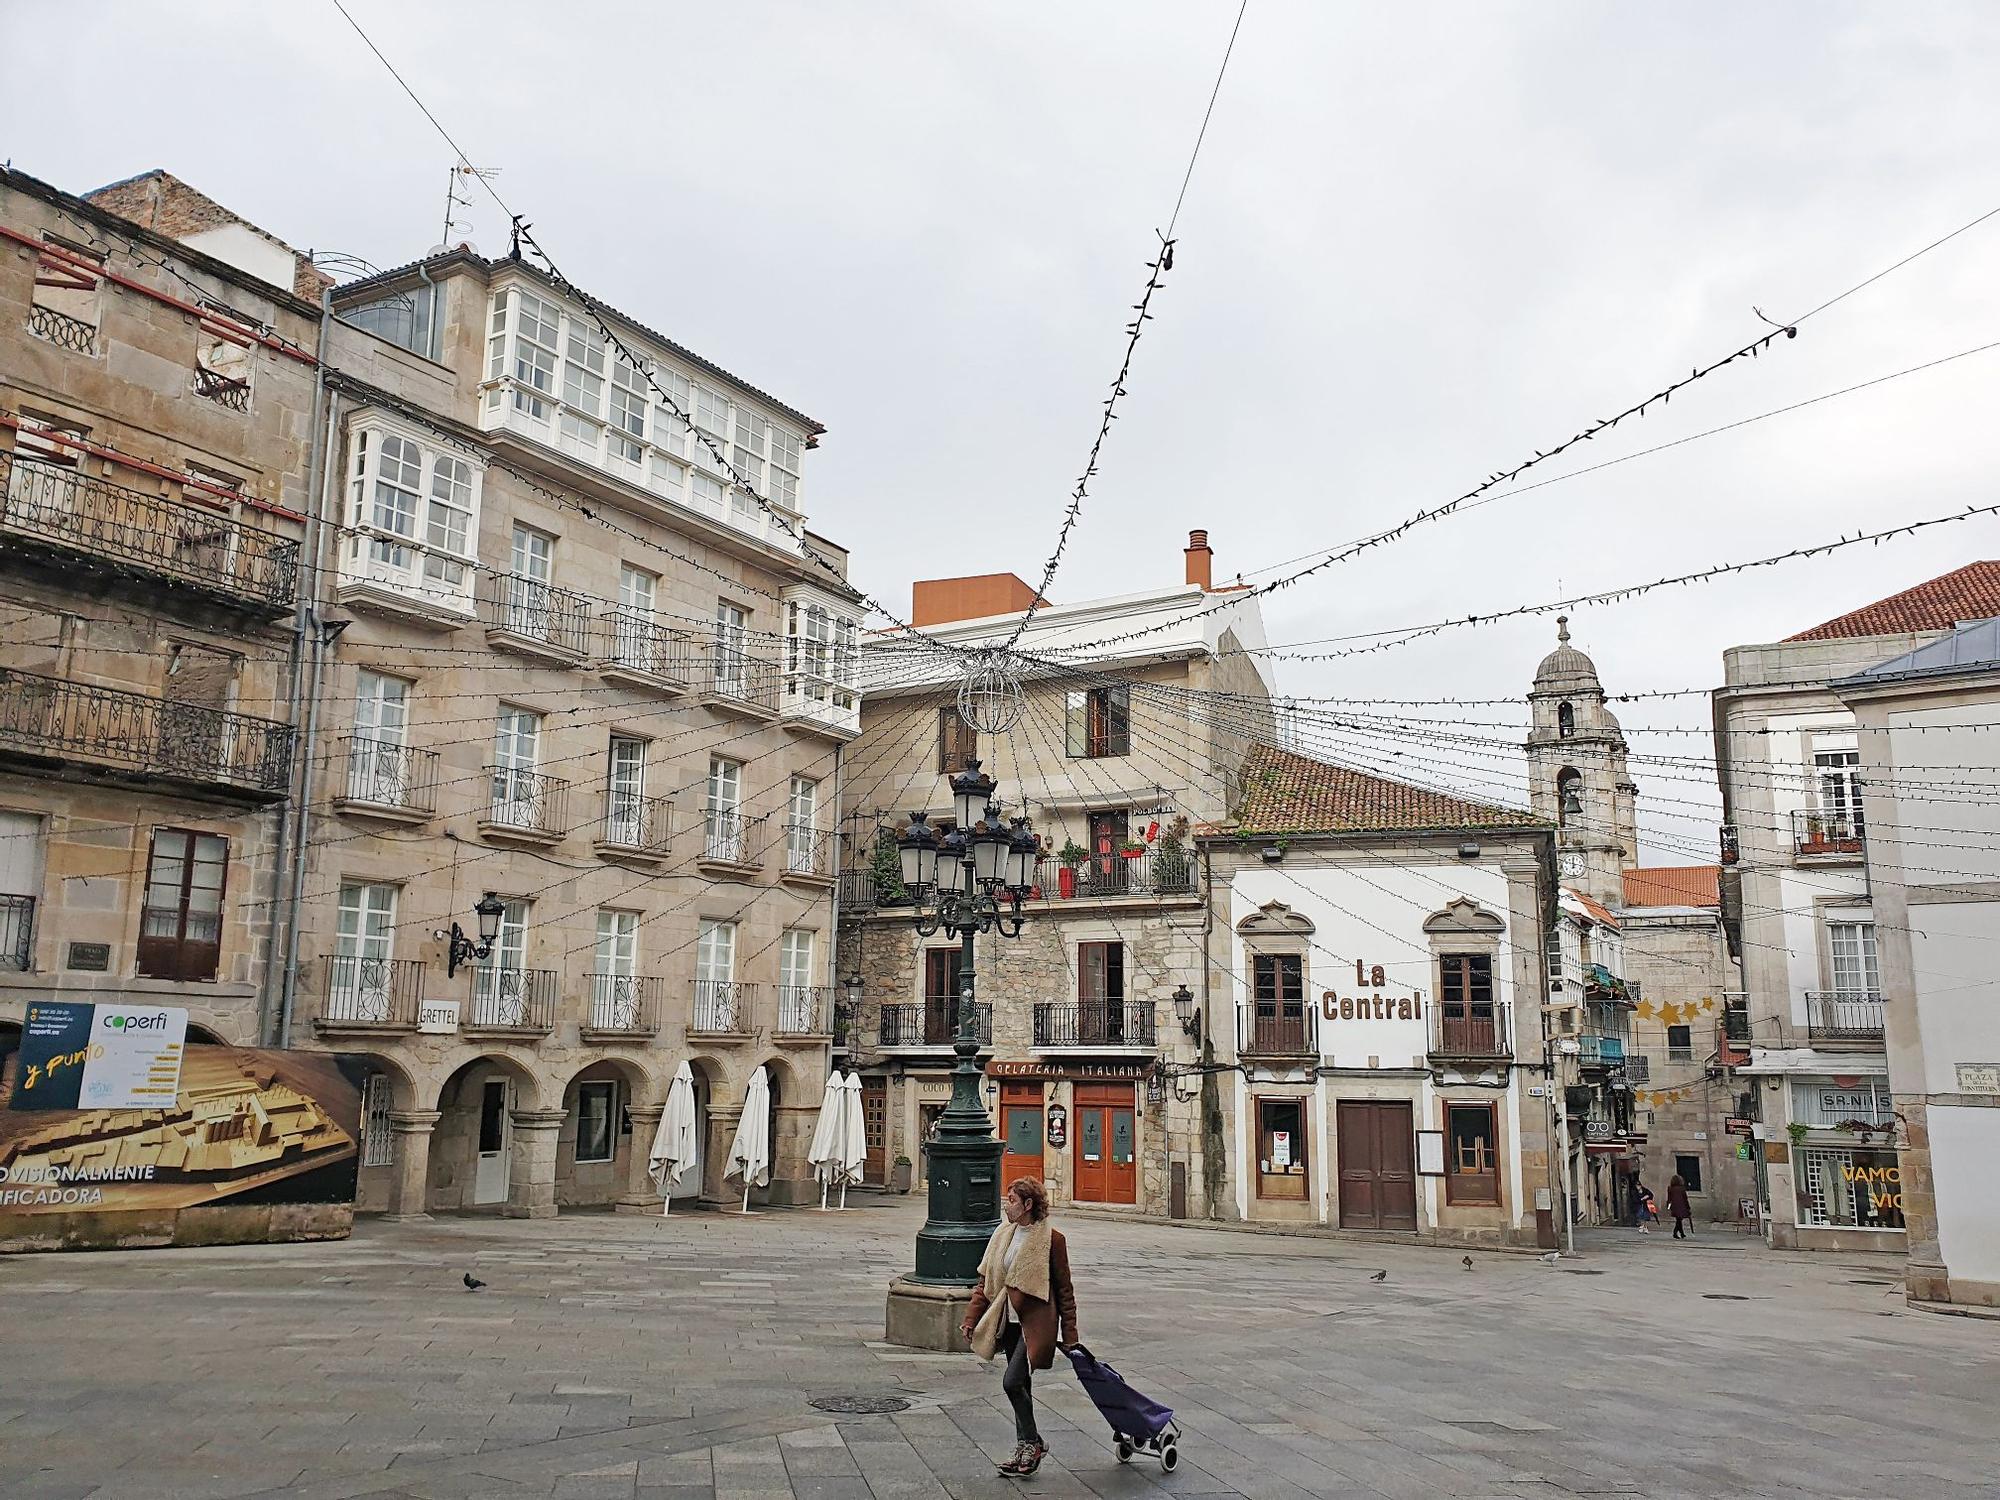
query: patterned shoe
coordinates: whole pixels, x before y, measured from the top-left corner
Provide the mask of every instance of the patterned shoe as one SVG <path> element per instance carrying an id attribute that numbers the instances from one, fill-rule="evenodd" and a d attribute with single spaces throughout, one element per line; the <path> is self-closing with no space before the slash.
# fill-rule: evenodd
<path id="1" fill-rule="evenodd" d="M 1034 1474 L 1048 1452 L 1044 1444 L 1022 1444 L 1022 1457 L 1018 1460 L 1018 1465 L 1005 1471 L 1014 1477 L 1028 1477 Z"/>
<path id="2" fill-rule="evenodd" d="M 1003 1474 L 1017 1476 L 1025 1472 L 1022 1466 L 1034 1449 L 1034 1445 L 1024 1442 L 1018 1444 L 1011 1457 L 997 1465 L 998 1471 Z"/>

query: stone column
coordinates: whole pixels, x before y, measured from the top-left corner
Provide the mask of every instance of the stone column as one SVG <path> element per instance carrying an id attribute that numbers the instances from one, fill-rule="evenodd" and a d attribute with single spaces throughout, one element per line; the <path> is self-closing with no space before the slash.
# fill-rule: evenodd
<path id="1" fill-rule="evenodd" d="M 614 1211 L 631 1213 L 660 1212 L 664 1197 L 656 1188 L 648 1170 L 649 1156 L 657 1129 L 664 1112 L 664 1105 L 641 1106 L 635 1105 L 629 1108 L 632 1131 L 629 1141 L 626 1180 L 623 1191 L 614 1204 Z"/>
<path id="2" fill-rule="evenodd" d="M 557 1211 L 555 1199 L 556 1164 L 559 1134 L 568 1114 L 564 1109 L 545 1110 L 516 1110 L 509 1112 L 512 1128 L 509 1193 L 504 1212 L 506 1217 L 533 1218 L 555 1217 Z"/>
<path id="3" fill-rule="evenodd" d="M 392 1141 L 392 1176 L 389 1206 L 385 1218 L 398 1221 L 427 1219 L 427 1185 L 430 1147 L 434 1128 L 441 1117 L 440 1111 L 391 1111 L 389 1118 Z"/>

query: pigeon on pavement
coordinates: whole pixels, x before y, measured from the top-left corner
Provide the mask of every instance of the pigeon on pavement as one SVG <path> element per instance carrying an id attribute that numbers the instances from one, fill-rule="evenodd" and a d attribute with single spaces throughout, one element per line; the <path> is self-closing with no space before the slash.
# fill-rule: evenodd
<path id="1" fill-rule="evenodd" d="M 486 1287 L 487 1283 L 472 1276 L 470 1272 L 466 1272 L 463 1277 L 463 1283 L 466 1290 L 474 1292 Z"/>
<path id="2" fill-rule="evenodd" d="M 1473 1258 L 1467 1255 L 1461 1258 L 1463 1267 L 1466 1271 L 1472 1271 L 1474 1268 Z"/>
<path id="3" fill-rule="evenodd" d="M 1554 1251 L 1541 1255 L 1538 1259 L 1547 1264 L 1554 1264 L 1558 1262 L 1561 1257 L 1560 1251 Z"/>
<path id="4" fill-rule="evenodd" d="M 1369 1278 L 1371 1281 L 1379 1283 L 1385 1281 L 1387 1277 L 1388 1272 L 1384 1269 L 1376 1272 Z"/>

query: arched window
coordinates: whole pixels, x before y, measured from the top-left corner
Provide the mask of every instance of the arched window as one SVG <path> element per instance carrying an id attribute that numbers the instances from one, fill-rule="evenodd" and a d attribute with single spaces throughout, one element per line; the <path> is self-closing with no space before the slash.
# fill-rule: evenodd
<path id="1" fill-rule="evenodd" d="M 1571 815 L 1581 815 L 1584 810 L 1580 794 L 1580 773 L 1572 767 L 1565 767 L 1558 773 L 1557 782 L 1559 823 L 1566 824 Z"/>
<path id="2" fill-rule="evenodd" d="M 1570 702 L 1564 701 L 1558 706 L 1557 721 L 1559 737 L 1572 737 L 1575 732 L 1575 718 L 1573 706 Z"/>

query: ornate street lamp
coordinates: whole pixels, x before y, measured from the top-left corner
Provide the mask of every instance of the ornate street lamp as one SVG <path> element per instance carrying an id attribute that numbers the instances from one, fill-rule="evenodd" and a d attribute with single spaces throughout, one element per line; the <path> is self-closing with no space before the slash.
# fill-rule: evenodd
<path id="1" fill-rule="evenodd" d="M 982 1095 L 983 1075 L 977 1061 L 980 1043 L 976 998 L 975 937 L 993 932 L 1018 939 L 1024 925 L 1023 902 L 1032 883 L 1039 843 L 1026 818 L 1005 819 L 995 796 L 997 785 L 973 760 L 950 780 L 957 826 L 940 841 L 922 813 L 915 813 L 898 841 L 903 878 L 916 903 L 915 926 L 925 938 L 942 931 L 960 942 L 959 991 L 952 1094 L 928 1149 L 929 1217 L 917 1237 L 915 1283 L 963 1287 L 975 1281 L 979 1258 L 999 1219 L 1001 1142 L 994 1135 Z"/>
<path id="2" fill-rule="evenodd" d="M 455 976 L 456 968 L 473 960 L 482 961 L 491 956 L 504 912 L 504 904 L 492 891 L 486 891 L 475 907 L 479 940 L 475 945 L 455 920 L 448 932 L 440 930 L 433 935 L 447 943 L 447 978 Z"/>
<path id="3" fill-rule="evenodd" d="M 1198 1046 L 1201 1040 L 1202 1018 L 1195 1005 L 1195 997 L 1187 985 L 1183 983 L 1177 987 L 1172 996 L 1175 1013 L 1185 1035 Z"/>

